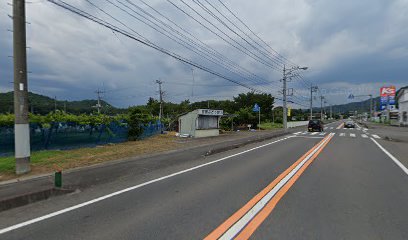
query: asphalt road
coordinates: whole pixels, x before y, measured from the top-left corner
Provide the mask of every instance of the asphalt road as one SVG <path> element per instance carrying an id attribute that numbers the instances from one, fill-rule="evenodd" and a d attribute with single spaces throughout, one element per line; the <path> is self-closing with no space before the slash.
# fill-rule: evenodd
<path id="1" fill-rule="evenodd" d="M 408 239 L 408 172 L 404 172 L 404 166 L 398 166 L 399 158 L 390 150 L 388 154 L 377 145 L 386 146 L 381 134 L 360 127 L 350 130 L 339 128 L 340 122 L 327 125 L 324 133 L 309 133 L 304 131 L 208 157 L 204 161 L 172 174 L 167 173 L 151 178 L 143 184 L 129 182 L 127 188 L 110 190 L 108 186 L 96 188 L 92 191 L 79 193 L 81 202 L 75 194 L 58 197 L 59 204 L 47 201 L 0 213 L 0 239 L 203 239 L 230 238 L 245 239 L 249 237 L 253 239 Z M 408 156 L 408 148 L 405 153 L 398 152 L 397 156 Z"/>

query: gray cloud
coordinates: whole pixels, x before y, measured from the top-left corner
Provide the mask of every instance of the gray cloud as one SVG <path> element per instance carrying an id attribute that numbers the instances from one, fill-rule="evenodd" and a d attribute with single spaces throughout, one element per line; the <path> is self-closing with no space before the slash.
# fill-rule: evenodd
<path id="1" fill-rule="evenodd" d="M 226 0 L 225 3 L 258 34 L 276 50 L 300 65 L 306 65 L 311 69 L 303 74 L 308 81 L 312 81 L 325 90 L 328 100 L 333 103 L 347 102 L 347 93 L 357 91 L 378 94 L 378 87 L 391 84 L 399 86 L 407 85 L 406 63 L 408 59 L 408 48 L 406 44 L 408 37 L 408 29 L 405 25 L 408 21 L 408 2 L 404 0 L 383 1 L 379 0 L 345 1 L 310 0 L 239 1 Z M 227 81 L 199 70 L 195 69 L 195 87 L 192 86 L 191 67 L 145 46 L 45 2 L 41 2 L 34 4 L 27 4 L 27 20 L 32 23 L 28 26 L 27 43 L 31 47 L 29 51 L 30 87 L 32 91 L 68 100 L 95 98 L 94 90 L 101 87 L 108 91 L 104 97 L 118 107 L 144 103 L 149 96 L 157 96 L 157 85 L 153 82 L 160 77 L 165 82 L 166 100 L 179 101 L 188 98 L 192 101 L 210 99 L 226 99 L 246 90 Z M 279 96 L 281 73 L 264 66 L 236 50 L 189 18 L 163 0 L 147 1 L 206 43 L 238 64 L 272 83 L 271 87 L 246 80 L 246 84 L 270 91 L 274 95 Z M 145 37 L 164 47 L 240 81 L 245 80 L 206 60 L 183 47 L 103 1 L 93 1 Z M 12 85 L 8 83 L 12 78 L 12 60 L 6 56 L 12 54 L 11 44 L 12 40 L 10 32 L 3 32 L 0 41 L 1 54 L 0 59 L 0 91 L 11 90 Z M 2 30 L 11 29 L 11 22 L 6 13 L 12 12 L 10 7 L 3 0 L 0 4 L 0 26 Z M 108 21 L 114 21 L 82 0 L 66 0 Z M 296 80 L 289 83 L 299 94 L 298 100 L 308 98 L 304 82 Z M 135 0 L 136 5 L 143 6 L 140 2 Z M 235 41 L 242 42 L 239 38 L 233 37 Z M 193 1 L 188 1 L 194 7 Z M 173 1 L 181 5 L 179 1 Z"/>

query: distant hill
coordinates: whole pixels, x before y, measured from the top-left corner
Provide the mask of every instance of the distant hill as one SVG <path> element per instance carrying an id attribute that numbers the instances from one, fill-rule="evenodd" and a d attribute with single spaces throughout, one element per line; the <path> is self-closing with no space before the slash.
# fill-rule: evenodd
<path id="1" fill-rule="evenodd" d="M 365 112 L 369 112 L 370 106 L 370 100 L 368 99 L 363 101 L 357 102 L 353 102 L 345 104 L 336 105 L 332 105 L 333 113 L 348 113 L 351 111 Z M 377 112 L 380 106 L 380 97 L 375 97 L 377 98 L 373 98 L 373 102 L 374 108 L 376 105 L 376 110 Z M 320 111 L 320 108 L 313 108 L 317 111 Z M 328 109 L 327 106 L 326 109 Z"/>
<path id="2" fill-rule="evenodd" d="M 54 99 L 47 96 L 42 95 L 29 92 L 29 111 L 38 114 L 46 114 L 55 110 L 55 103 Z M 96 111 L 95 105 L 97 104 L 97 100 L 66 101 L 61 101 L 57 100 L 56 105 L 58 110 L 62 110 L 66 109 L 67 112 L 76 114 L 85 113 L 91 113 Z M 6 93 L 0 93 L 0 113 L 13 113 L 13 92 L 8 92 Z M 123 112 L 123 109 L 119 109 L 114 107 L 105 101 L 101 101 L 102 108 L 102 112 L 109 113 L 114 113 Z"/>

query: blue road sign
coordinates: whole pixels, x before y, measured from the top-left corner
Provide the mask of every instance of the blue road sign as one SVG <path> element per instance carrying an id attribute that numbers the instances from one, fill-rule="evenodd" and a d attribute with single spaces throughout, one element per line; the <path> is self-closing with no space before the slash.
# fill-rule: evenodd
<path id="1" fill-rule="evenodd" d="M 260 108 L 258 104 L 256 102 L 253 108 L 253 112 L 259 112 L 260 110 Z"/>

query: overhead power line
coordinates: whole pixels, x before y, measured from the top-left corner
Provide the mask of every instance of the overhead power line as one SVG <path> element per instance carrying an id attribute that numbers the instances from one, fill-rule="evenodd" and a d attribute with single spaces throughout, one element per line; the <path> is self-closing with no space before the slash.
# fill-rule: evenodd
<path id="1" fill-rule="evenodd" d="M 246 84 L 239 82 L 211 69 L 201 65 L 201 64 L 192 61 L 166 49 L 159 46 L 146 39 L 142 39 L 122 29 L 99 18 L 93 15 L 79 9 L 61 0 L 46 0 L 77 15 L 85 18 L 111 30 L 121 34 L 142 44 L 152 48 L 174 58 L 180 61 L 193 66 L 197 68 L 210 73 L 214 75 L 236 84 L 244 87 L 255 92 L 264 92 L 252 87 Z"/>

